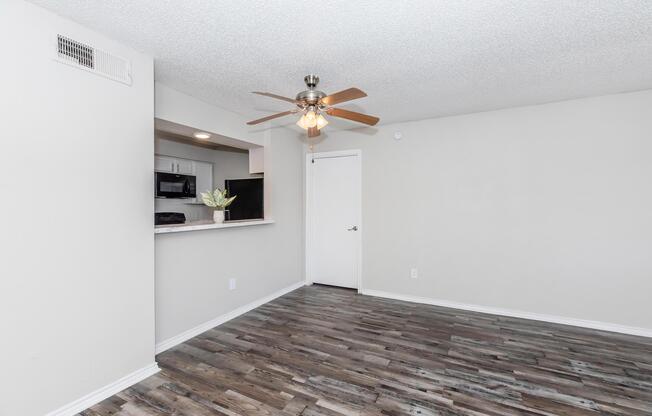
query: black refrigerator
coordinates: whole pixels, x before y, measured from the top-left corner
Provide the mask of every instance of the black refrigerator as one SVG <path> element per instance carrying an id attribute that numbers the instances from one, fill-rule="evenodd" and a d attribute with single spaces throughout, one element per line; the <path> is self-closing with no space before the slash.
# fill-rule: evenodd
<path id="1" fill-rule="evenodd" d="M 264 219 L 264 206 L 263 178 L 249 178 L 247 179 L 229 179 L 225 180 L 225 187 L 229 197 L 236 195 L 237 197 L 230 206 L 226 208 L 225 216 L 225 220 L 230 221 Z"/>

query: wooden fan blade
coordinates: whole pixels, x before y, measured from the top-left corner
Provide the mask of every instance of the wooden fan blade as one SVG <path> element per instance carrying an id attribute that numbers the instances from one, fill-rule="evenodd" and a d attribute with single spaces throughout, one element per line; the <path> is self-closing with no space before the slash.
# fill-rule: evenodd
<path id="1" fill-rule="evenodd" d="M 317 127 L 313 127 L 308 129 L 308 137 L 313 138 L 311 137 L 316 137 L 320 135 L 320 131 Z"/>
<path id="2" fill-rule="evenodd" d="M 285 97 L 275 94 L 264 92 L 258 92 L 254 91 L 253 94 L 255 94 L 269 97 L 285 101 L 295 104 L 299 103 L 294 99 L 286 97 Z"/>
<path id="3" fill-rule="evenodd" d="M 343 102 L 365 97 L 368 95 L 357 88 L 350 88 L 345 90 L 329 95 L 321 99 L 321 102 L 326 105 L 334 105 Z"/>
<path id="4" fill-rule="evenodd" d="M 256 120 L 250 121 L 245 124 L 249 125 L 253 125 L 261 123 L 270 120 L 288 115 L 295 113 L 295 111 L 286 111 L 284 112 L 283 112 L 264 117 Z"/>
<path id="5" fill-rule="evenodd" d="M 332 116 L 346 119 L 358 122 L 373 126 L 377 124 L 381 120 L 377 117 L 368 115 L 339 108 L 330 108 L 326 110 L 327 114 Z"/>

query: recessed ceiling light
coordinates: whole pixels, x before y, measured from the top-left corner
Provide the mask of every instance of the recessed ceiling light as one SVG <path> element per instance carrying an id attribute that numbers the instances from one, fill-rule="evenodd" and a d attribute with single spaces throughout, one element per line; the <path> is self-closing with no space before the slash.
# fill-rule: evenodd
<path id="1" fill-rule="evenodd" d="M 195 132 L 194 135 L 195 138 L 200 139 L 208 139 L 212 136 L 208 133 L 204 132 Z"/>

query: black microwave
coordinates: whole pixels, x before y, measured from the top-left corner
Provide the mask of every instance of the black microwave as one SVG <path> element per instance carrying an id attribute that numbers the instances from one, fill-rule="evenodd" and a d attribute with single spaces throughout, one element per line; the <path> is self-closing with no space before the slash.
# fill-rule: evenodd
<path id="1" fill-rule="evenodd" d="M 196 177 L 191 175 L 185 175 L 161 172 L 155 172 L 156 182 L 155 196 L 158 198 L 196 198 Z"/>

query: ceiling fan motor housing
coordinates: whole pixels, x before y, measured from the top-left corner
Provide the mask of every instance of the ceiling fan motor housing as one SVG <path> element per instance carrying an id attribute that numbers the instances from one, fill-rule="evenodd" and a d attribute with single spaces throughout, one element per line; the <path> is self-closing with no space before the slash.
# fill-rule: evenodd
<path id="1" fill-rule="evenodd" d="M 303 108 L 303 107 L 312 105 L 316 105 L 321 98 L 326 97 L 326 95 L 324 92 L 315 90 L 307 90 L 299 93 L 296 97 L 296 101 L 299 101 L 298 106 Z"/>
<path id="2" fill-rule="evenodd" d="M 298 93 L 295 99 L 298 101 L 297 106 L 301 108 L 305 108 L 309 106 L 316 106 L 321 98 L 326 97 L 326 93 L 314 89 L 319 82 L 319 77 L 311 74 L 304 77 L 304 80 L 309 89 L 305 91 Z"/>

